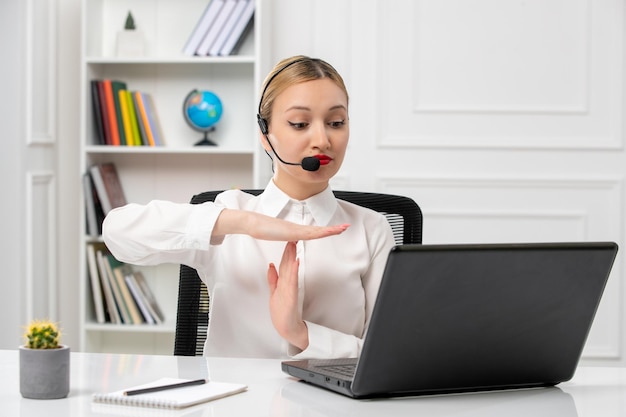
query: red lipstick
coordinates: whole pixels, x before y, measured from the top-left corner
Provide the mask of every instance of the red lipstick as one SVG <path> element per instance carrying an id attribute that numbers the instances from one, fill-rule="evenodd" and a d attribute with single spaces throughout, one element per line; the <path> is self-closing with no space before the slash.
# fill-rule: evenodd
<path id="1" fill-rule="evenodd" d="M 329 156 L 321 154 L 320 154 L 313 156 L 316 158 L 320 161 L 320 165 L 326 165 L 332 161 L 332 157 L 331 159 Z"/>

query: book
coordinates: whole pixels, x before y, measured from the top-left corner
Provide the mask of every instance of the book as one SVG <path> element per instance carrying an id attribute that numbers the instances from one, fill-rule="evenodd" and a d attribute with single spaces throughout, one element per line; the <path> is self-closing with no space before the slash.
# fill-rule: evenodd
<path id="1" fill-rule="evenodd" d="M 234 0 L 236 4 L 235 5 L 233 10 L 226 20 L 222 29 L 217 36 L 213 44 L 209 50 L 208 55 L 213 56 L 219 56 L 221 49 L 229 35 L 232 31 L 237 21 L 241 16 L 244 10 L 247 5 L 247 0 Z"/>
<path id="2" fill-rule="evenodd" d="M 119 91 L 127 89 L 127 86 L 125 82 L 116 80 L 112 80 L 111 85 L 113 96 L 113 101 L 115 110 L 116 118 L 118 125 L 119 145 L 127 145 L 126 133 L 124 128 L 122 111 L 121 104 L 119 97 Z"/>
<path id="3" fill-rule="evenodd" d="M 135 146 L 140 146 L 143 144 L 142 141 L 141 136 L 138 125 L 137 115 L 135 110 L 135 106 L 132 97 L 132 93 L 126 89 L 125 94 L 125 98 L 127 102 L 133 140 Z"/>
<path id="4" fill-rule="evenodd" d="M 89 275 L 96 318 L 97 323 L 105 323 L 107 319 L 105 312 L 101 280 L 99 274 L 95 248 L 93 244 L 88 244 L 86 248 L 87 252 L 87 258 Z"/>
<path id="5" fill-rule="evenodd" d="M 150 288 L 146 280 L 141 271 L 135 271 L 132 278 L 137 284 L 141 293 L 145 298 L 147 302 L 147 307 L 151 314 L 155 319 L 157 323 L 162 323 L 165 321 L 165 317 L 162 311 L 156 298 Z"/>
<path id="6" fill-rule="evenodd" d="M 193 56 L 198 48 L 208 30 L 211 26 L 220 9 L 223 5 L 223 1 L 211 0 L 206 7 L 185 45 L 182 52 L 186 55 Z"/>
<path id="7" fill-rule="evenodd" d="M 91 80 L 90 82 L 92 103 L 93 113 L 93 123 L 96 141 L 95 139 L 94 143 L 97 144 L 102 145 L 106 144 L 106 140 L 104 130 L 102 118 L 101 103 L 99 95 L 99 88 L 97 80 Z"/>
<path id="8" fill-rule="evenodd" d="M 94 194 L 93 183 L 90 175 L 87 171 L 82 177 L 84 199 L 85 201 L 86 227 L 87 235 L 94 237 L 100 236 L 101 226 L 98 225 L 98 220 L 96 210 L 95 198 L 98 198 Z"/>
<path id="9" fill-rule="evenodd" d="M 141 144 L 145 146 L 149 146 L 149 141 L 147 136 L 147 132 L 144 124 L 139 101 L 139 93 L 135 91 L 130 93 L 130 96 L 133 103 L 133 106 L 135 110 L 137 127 L 138 127 Z"/>
<path id="10" fill-rule="evenodd" d="M 255 10 L 255 0 L 246 0 L 247 4 L 245 8 L 225 42 L 220 51 L 220 56 L 227 56 L 236 53 L 253 26 L 254 19 L 253 18 Z"/>
<path id="11" fill-rule="evenodd" d="M 204 384 L 172 389 L 137 395 L 125 395 L 125 391 L 142 389 L 190 381 L 185 379 L 165 377 L 154 381 L 122 390 L 105 393 L 95 393 L 92 397 L 92 402 L 121 405 L 169 409 L 179 409 L 215 400 L 243 392 L 247 390 L 247 385 L 243 384 L 210 381 Z"/>
<path id="12" fill-rule="evenodd" d="M 125 276 L 132 274 L 132 269 L 129 264 L 120 263 L 116 259 L 114 263 L 111 260 L 112 256 L 110 259 L 113 274 L 120 292 L 121 298 L 120 304 L 123 304 L 123 307 L 128 314 L 129 324 L 140 324 L 144 322 L 143 316 L 126 282 Z M 113 267 L 114 264 L 118 266 Z"/>
<path id="13" fill-rule="evenodd" d="M 118 146 L 120 145 L 119 129 L 118 124 L 117 114 L 115 106 L 115 102 L 112 83 L 111 79 L 106 79 L 102 81 L 105 98 L 106 110 L 107 118 L 109 127 L 109 131 L 111 136 L 111 145 Z"/>
<path id="14" fill-rule="evenodd" d="M 164 143 L 163 135 L 160 122 L 154 101 L 152 97 L 149 93 L 141 93 L 142 101 L 145 109 L 148 122 L 152 136 L 154 144 L 154 146 L 162 146 Z"/>
<path id="15" fill-rule="evenodd" d="M 105 144 L 108 145 L 113 145 L 113 141 L 112 136 L 110 130 L 110 124 L 108 114 L 106 95 L 105 91 L 104 84 L 101 80 L 96 80 L 98 88 L 99 99 L 100 103 L 100 115 L 104 134 Z"/>
<path id="16" fill-rule="evenodd" d="M 90 167 L 90 173 L 99 199 L 104 213 L 106 215 L 114 208 L 122 206 L 127 203 L 126 199 L 115 165 L 110 162 L 97 164 Z"/>
<path id="17" fill-rule="evenodd" d="M 234 8 L 236 0 L 211 0 L 214 1 L 219 1 L 223 3 L 223 5 L 211 26 L 196 51 L 196 55 L 202 56 L 206 56 L 222 28 L 223 28 L 224 24 Z"/>
<path id="18" fill-rule="evenodd" d="M 136 91 L 132 94 L 136 100 L 139 117 L 142 126 L 145 133 L 144 139 L 145 143 L 149 146 L 155 146 L 155 144 L 152 130 L 151 129 L 148 117 L 146 105 L 145 105 L 142 92 Z"/>
<path id="19" fill-rule="evenodd" d="M 148 306 L 148 301 L 142 293 L 140 289 L 138 284 L 135 279 L 134 274 L 126 274 L 125 279 L 127 286 L 137 305 L 143 317 L 145 322 L 149 324 L 156 324 L 157 320 L 151 312 Z"/>
<path id="20" fill-rule="evenodd" d="M 133 136 L 129 110 L 128 107 L 128 101 L 126 95 L 126 90 L 118 90 L 118 100 L 120 105 L 121 113 L 122 124 L 125 140 L 125 144 L 129 146 L 133 146 L 135 145 Z"/>
<path id="21" fill-rule="evenodd" d="M 104 243 L 99 243 L 97 244 L 93 244 L 96 252 L 96 258 L 98 266 L 98 270 L 104 295 L 104 299 L 106 303 L 107 310 L 109 314 L 110 322 L 114 324 L 121 324 L 122 321 L 119 309 L 114 295 L 112 286 L 107 269 L 108 261 L 104 256 L 109 253 Z"/>

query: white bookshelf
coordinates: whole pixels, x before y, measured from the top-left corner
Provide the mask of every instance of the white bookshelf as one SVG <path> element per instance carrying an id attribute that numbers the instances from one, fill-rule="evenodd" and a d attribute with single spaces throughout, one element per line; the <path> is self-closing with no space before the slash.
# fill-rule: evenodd
<path id="1" fill-rule="evenodd" d="M 260 85 L 271 64 L 261 59 L 268 54 L 268 26 L 264 21 L 267 5 L 265 0 L 257 0 L 253 29 L 236 55 L 225 57 L 188 57 L 181 50 L 210 0 L 82 0 L 82 25 L 80 141 L 81 170 L 78 179 L 91 164 L 106 162 L 115 163 L 128 202 L 146 203 L 154 198 L 187 203 L 193 194 L 206 190 L 263 186 L 269 176 L 270 165 L 261 155 L 255 116 Z M 86 237 L 83 199 L 80 200 L 81 250 L 79 257 L 81 276 L 81 306 L 80 351 L 96 352 L 173 354 L 178 284 L 178 265 L 165 265 L 141 268 L 166 315 L 166 322 L 162 325 L 117 325 L 96 323 L 90 288 L 85 246 L 93 239 Z M 163 132 L 165 147 L 137 147 L 97 145 L 91 98 L 90 80 L 106 78 L 125 81 L 129 89 L 149 92 L 153 97 Z M 224 106 L 223 115 L 211 137 L 219 145 L 215 147 L 193 147 L 203 134 L 193 130 L 185 122 L 182 111 L 183 101 L 191 89 L 211 90 L 219 96 Z M 128 11 L 132 12 L 138 30 L 142 31 L 146 44 L 144 57 L 118 58 L 115 54 L 116 35 L 123 27 Z"/>

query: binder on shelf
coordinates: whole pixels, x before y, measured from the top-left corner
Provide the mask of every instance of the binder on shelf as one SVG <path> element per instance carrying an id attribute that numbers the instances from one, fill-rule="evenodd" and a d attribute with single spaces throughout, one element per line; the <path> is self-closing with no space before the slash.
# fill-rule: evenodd
<path id="1" fill-rule="evenodd" d="M 219 0 L 211 0 L 205 9 L 200 19 L 197 23 L 183 49 L 184 55 L 194 56 L 203 39 L 223 5 L 223 1 Z"/>
<path id="2" fill-rule="evenodd" d="M 142 315 L 145 322 L 149 324 L 156 324 L 157 321 L 153 313 L 151 313 L 146 297 L 142 293 L 137 282 L 136 282 L 134 274 L 130 273 L 125 276 L 126 283 L 128 287 L 130 292 L 135 300 L 138 307 Z"/>
<path id="3" fill-rule="evenodd" d="M 94 143 L 102 145 L 106 144 L 106 140 L 102 118 L 101 101 L 100 101 L 98 81 L 96 80 L 91 80 L 90 82 L 92 103 L 93 113 L 93 123 L 96 141 Z"/>
<path id="4" fill-rule="evenodd" d="M 215 41 L 217 37 L 234 8 L 237 0 L 212 0 L 215 1 L 222 1 L 223 5 L 220 10 L 215 20 L 207 32 L 196 52 L 197 55 L 202 56 L 207 56 L 211 47 Z"/>
<path id="5" fill-rule="evenodd" d="M 106 111 L 111 139 L 111 145 L 119 146 L 121 142 L 120 142 L 118 122 L 113 90 L 112 80 L 106 79 L 102 81 L 105 95 L 106 107 Z"/>
<path id="6" fill-rule="evenodd" d="M 111 85 L 113 96 L 113 101 L 115 109 L 116 118 L 118 125 L 119 145 L 127 145 L 127 141 L 126 136 L 123 120 L 122 109 L 119 97 L 119 91 L 127 89 L 127 86 L 125 82 L 116 80 L 112 80 Z"/>
<path id="7" fill-rule="evenodd" d="M 88 236 L 95 237 L 100 236 L 102 228 L 102 223 L 104 219 L 104 215 L 101 204 L 94 186 L 93 181 L 89 172 L 85 172 L 82 179 L 86 213 L 86 231 Z"/>
<path id="8" fill-rule="evenodd" d="M 140 122 L 143 128 L 143 132 L 145 132 L 144 143 L 149 146 L 155 146 L 155 142 L 153 133 L 150 124 L 148 117 L 148 111 L 146 107 L 146 103 L 144 101 L 144 97 L 142 93 L 138 91 L 133 93 L 137 105 L 139 117 Z"/>
<path id="9" fill-rule="evenodd" d="M 144 322 L 144 319 L 136 300 L 133 296 L 126 281 L 126 276 L 132 274 L 132 269 L 129 264 L 120 263 L 116 259 L 118 266 L 112 267 L 112 271 L 120 292 L 122 298 L 121 302 L 128 313 L 129 320 L 129 324 L 140 324 Z"/>
<path id="10" fill-rule="evenodd" d="M 114 269 L 123 264 L 115 258 L 107 250 L 107 254 L 103 252 L 104 267 L 106 275 L 110 283 L 114 299 L 121 318 L 121 323 L 126 324 L 131 324 L 133 323 L 130 312 L 126 304 L 122 293 L 122 289 L 119 284 L 114 273 Z"/>
<path id="11" fill-rule="evenodd" d="M 140 293 L 145 299 L 147 303 L 146 305 L 151 315 L 157 323 L 162 323 L 165 321 L 165 317 L 162 311 L 156 298 L 150 288 L 146 280 L 141 271 L 135 271 L 132 277 L 133 281 L 137 283 Z"/>
<path id="12" fill-rule="evenodd" d="M 221 49 L 229 35 L 232 31 L 235 26 L 237 21 L 241 16 L 247 4 L 248 0 L 235 0 L 235 5 L 233 10 L 230 15 L 227 19 L 222 29 L 219 33 L 216 39 L 210 49 L 208 54 L 211 56 L 219 56 Z"/>
<path id="13" fill-rule="evenodd" d="M 90 167 L 90 173 L 103 211 L 106 216 L 113 208 L 124 206 L 127 202 L 115 165 L 111 162 L 104 163 L 96 164 Z"/>
<path id="14" fill-rule="evenodd" d="M 145 108 L 148 122 L 155 146 L 164 146 L 164 140 L 160 122 L 154 101 L 151 94 L 145 93 L 141 93 L 142 101 Z"/>
<path id="15" fill-rule="evenodd" d="M 227 56 L 236 53 L 253 26 L 254 19 L 253 18 L 255 10 L 255 0 L 246 0 L 247 4 L 228 37 L 221 48 L 220 53 L 221 56 Z"/>
<path id="16" fill-rule="evenodd" d="M 141 136 L 138 125 L 137 115 L 135 110 L 135 106 L 132 98 L 132 94 L 128 89 L 125 93 L 125 98 L 127 102 L 128 109 L 134 145 L 136 146 L 140 146 L 143 144 L 142 141 Z"/>
<path id="17" fill-rule="evenodd" d="M 126 89 L 122 89 L 118 91 L 118 101 L 120 106 L 122 122 L 122 130 L 124 134 L 125 140 L 125 144 L 129 146 L 133 146 L 135 145 L 133 137 L 131 124 L 130 117 L 130 113 L 128 107 L 128 102 L 126 96 Z"/>
<path id="18" fill-rule="evenodd" d="M 116 324 L 122 324 L 122 319 L 113 291 L 112 283 L 107 270 L 108 261 L 104 256 L 109 252 L 104 243 L 92 244 L 95 245 L 96 259 L 98 267 L 98 271 L 104 295 L 104 300 L 105 300 L 111 323 Z"/>
<path id="19" fill-rule="evenodd" d="M 98 95 L 100 103 L 100 118 L 101 118 L 104 135 L 105 142 L 103 144 L 109 145 L 113 145 L 113 140 L 111 132 L 110 120 L 109 119 L 105 88 L 104 87 L 104 83 L 100 80 L 94 80 L 97 84 L 98 88 Z"/>
<path id="20" fill-rule="evenodd" d="M 135 271 L 132 265 L 117 260 L 110 252 L 103 242 L 93 242 L 86 245 L 88 274 L 95 315 L 97 323 L 128 324 L 162 324 L 165 319 L 158 302 L 151 290 L 141 271 Z"/>
<path id="21" fill-rule="evenodd" d="M 86 248 L 87 254 L 88 271 L 90 279 L 90 284 L 96 318 L 97 323 L 104 323 L 111 320 L 110 319 L 108 312 L 105 312 L 105 300 L 104 300 L 102 284 L 100 277 L 96 256 L 96 252 L 94 244 L 88 244 Z"/>

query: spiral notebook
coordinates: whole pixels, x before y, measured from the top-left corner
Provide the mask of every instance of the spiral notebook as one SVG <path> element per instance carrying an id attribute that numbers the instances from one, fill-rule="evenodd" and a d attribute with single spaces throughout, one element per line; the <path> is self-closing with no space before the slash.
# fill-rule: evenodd
<path id="1" fill-rule="evenodd" d="M 179 409 L 206 402 L 243 392 L 247 390 L 247 386 L 243 384 L 210 381 L 205 384 L 167 390 L 131 396 L 123 395 L 127 391 L 179 383 L 188 380 L 175 378 L 162 378 L 149 383 L 127 388 L 122 390 L 106 393 L 95 393 L 92 398 L 93 402 L 109 404 L 145 407 L 169 409 Z"/>

